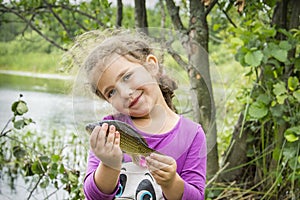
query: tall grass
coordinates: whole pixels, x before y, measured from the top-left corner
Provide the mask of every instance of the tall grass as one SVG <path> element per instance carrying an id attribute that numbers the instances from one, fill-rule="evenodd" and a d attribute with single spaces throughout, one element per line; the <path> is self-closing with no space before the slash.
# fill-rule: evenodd
<path id="1" fill-rule="evenodd" d="M 50 54 L 41 52 L 31 52 L 27 53 L 21 53 L 15 54 L 1 55 L 0 58 L 0 69 L 5 70 L 27 71 L 37 73 L 57 73 L 60 71 L 59 66 L 59 62 L 61 58 L 60 54 L 55 52 Z"/>
<path id="2" fill-rule="evenodd" d="M 0 42 L 0 69 L 5 70 L 10 70 L 27 71 L 39 73 L 55 73 L 59 72 L 59 63 L 61 59 L 62 52 L 56 49 L 48 43 L 34 33 L 31 33 L 24 36 L 18 36 L 15 40 L 8 42 Z"/>

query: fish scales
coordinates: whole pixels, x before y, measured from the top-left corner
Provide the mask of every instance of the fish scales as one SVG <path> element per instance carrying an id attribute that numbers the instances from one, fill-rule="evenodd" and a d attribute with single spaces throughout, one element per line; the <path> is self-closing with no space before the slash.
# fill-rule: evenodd
<path id="1" fill-rule="evenodd" d="M 155 150 L 151 149 L 148 145 L 144 138 L 132 128 L 132 127 L 125 123 L 117 120 L 103 120 L 103 121 L 92 123 L 90 123 L 86 125 L 86 129 L 89 134 L 91 134 L 93 130 L 96 126 L 102 126 L 102 124 L 107 123 L 109 126 L 113 124 L 120 133 L 120 147 L 124 152 L 129 154 L 148 155 L 153 152 L 155 152 Z"/>

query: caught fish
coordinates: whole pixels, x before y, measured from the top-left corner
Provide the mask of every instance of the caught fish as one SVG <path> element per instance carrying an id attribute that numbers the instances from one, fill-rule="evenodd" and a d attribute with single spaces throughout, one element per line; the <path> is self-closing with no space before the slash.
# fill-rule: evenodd
<path id="1" fill-rule="evenodd" d="M 120 147 L 122 151 L 128 154 L 135 155 L 139 155 L 146 156 L 156 151 L 151 148 L 148 145 L 144 138 L 132 128 L 132 127 L 125 123 L 117 120 L 103 120 L 103 121 L 92 123 L 87 124 L 86 127 L 86 131 L 90 134 L 92 133 L 93 129 L 97 126 L 102 126 L 103 123 L 107 123 L 110 127 L 110 125 L 114 125 L 116 129 L 120 134 Z"/>

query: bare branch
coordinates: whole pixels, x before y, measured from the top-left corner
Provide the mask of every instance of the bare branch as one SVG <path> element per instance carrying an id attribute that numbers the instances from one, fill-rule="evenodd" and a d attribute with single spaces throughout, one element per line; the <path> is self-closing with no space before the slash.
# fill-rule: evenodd
<path id="1" fill-rule="evenodd" d="M 164 0 L 159 0 L 160 9 L 161 13 L 161 28 L 165 28 L 165 23 L 166 19 L 165 8 L 163 1 Z"/>
<path id="2" fill-rule="evenodd" d="M 0 137 L 4 136 L 8 133 L 12 131 L 12 129 L 10 129 L 6 131 L 5 131 L 10 122 L 11 122 L 13 118 L 14 117 L 10 118 L 6 124 L 1 132 Z"/>
<path id="3" fill-rule="evenodd" d="M 213 8 L 218 2 L 218 0 L 213 0 L 209 5 L 205 11 L 205 16 L 207 16 Z"/>
<path id="4" fill-rule="evenodd" d="M 237 26 L 232 20 L 225 10 L 222 8 L 221 9 L 221 5 L 218 3 L 217 3 L 220 9 L 225 15 L 229 22 L 236 28 L 237 28 Z"/>
<path id="5" fill-rule="evenodd" d="M 189 70 L 188 63 L 185 62 L 177 52 L 173 49 L 171 43 L 172 45 L 173 41 L 168 41 L 165 46 L 166 46 L 167 51 L 179 65 L 180 66 L 186 71 L 188 72 Z"/>
<path id="6" fill-rule="evenodd" d="M 71 39 L 71 35 L 70 31 L 66 26 L 62 19 L 56 14 L 52 8 L 52 5 L 48 3 L 46 3 L 48 2 L 44 0 L 45 3 L 48 7 L 50 11 L 57 20 L 62 26 L 63 28 L 66 32 L 69 38 L 70 37 Z"/>
<path id="7" fill-rule="evenodd" d="M 96 17 L 93 16 L 81 11 L 80 10 L 71 8 L 65 5 L 60 5 L 62 6 L 54 6 L 52 7 L 62 8 L 69 11 L 77 13 L 81 15 L 89 18 L 93 20 L 98 24 L 104 28 L 107 28 L 107 26 L 96 18 Z"/>
<path id="8" fill-rule="evenodd" d="M 169 14 L 174 26 L 176 30 L 185 30 L 185 29 L 181 20 L 179 13 L 179 7 L 175 5 L 174 1 L 172 0 L 166 0 L 166 3 Z"/>
<path id="9" fill-rule="evenodd" d="M 40 175 L 38 180 L 31 191 L 30 192 L 28 198 L 27 196 L 27 200 L 29 200 L 31 197 L 34 191 L 37 189 L 38 185 L 43 177 L 45 175 L 41 175 L 41 177 Z"/>

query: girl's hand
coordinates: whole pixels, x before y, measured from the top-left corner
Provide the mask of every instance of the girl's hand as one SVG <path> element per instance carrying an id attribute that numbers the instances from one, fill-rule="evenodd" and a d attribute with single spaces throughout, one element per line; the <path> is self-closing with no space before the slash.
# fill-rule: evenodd
<path id="1" fill-rule="evenodd" d="M 114 169 L 119 170 L 121 169 L 122 160 L 123 156 L 120 146 L 120 134 L 115 128 L 113 125 L 110 126 L 108 131 L 108 124 L 104 123 L 101 128 L 100 126 L 95 127 L 90 137 L 90 142 L 91 148 L 95 155 L 101 160 L 103 164 Z"/>
<path id="2" fill-rule="evenodd" d="M 176 161 L 171 157 L 164 155 L 153 153 L 151 155 L 146 158 L 148 168 L 154 178 L 159 185 L 163 188 L 167 188 L 172 186 L 177 176 L 176 177 L 176 172 L 177 166 Z"/>

